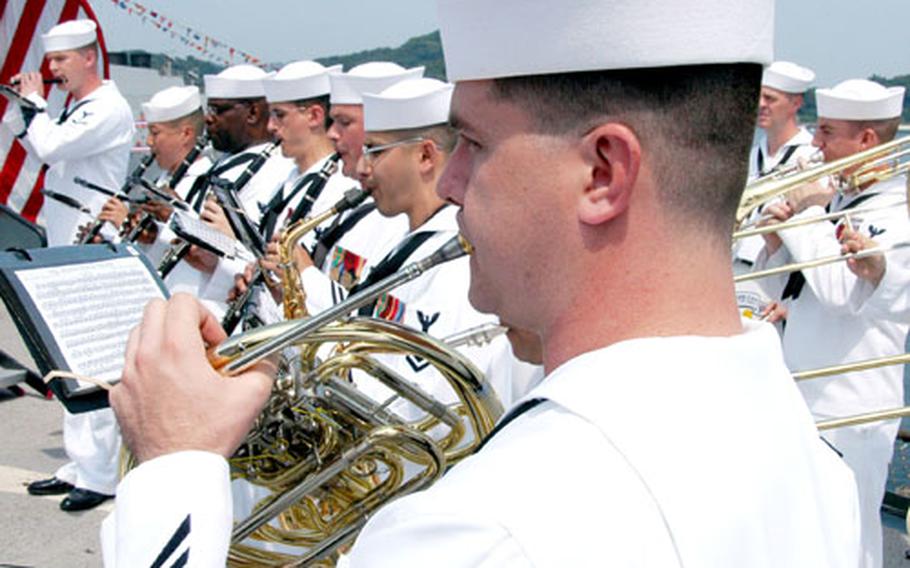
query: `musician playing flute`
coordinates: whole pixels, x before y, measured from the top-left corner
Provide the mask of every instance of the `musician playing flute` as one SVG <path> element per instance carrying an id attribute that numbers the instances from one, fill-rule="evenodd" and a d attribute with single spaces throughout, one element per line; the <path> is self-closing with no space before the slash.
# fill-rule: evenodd
<path id="1" fill-rule="evenodd" d="M 787 325 L 783 334 L 783 347 L 788 367 L 794 372 L 891 355 L 903 349 L 909 326 L 906 319 L 898 320 L 871 306 L 871 285 L 854 274 L 846 263 L 836 263 L 774 278 L 779 295 L 789 302 Z M 910 239 L 910 224 L 903 202 L 906 198 L 906 177 L 902 175 L 883 181 L 845 185 L 839 193 L 830 184 L 814 183 L 792 190 L 785 201 L 764 208 L 776 221 L 810 218 L 832 210 L 849 214 L 835 222 L 818 222 L 765 235 L 766 245 L 755 268 L 771 267 L 791 262 L 801 262 L 841 253 L 840 238 L 854 231 L 885 246 Z M 854 79 L 816 92 L 819 118 L 814 140 L 828 162 L 855 154 L 894 139 L 900 120 L 905 89 L 898 87 L 887 88 L 873 81 Z M 841 452 L 855 474 L 859 490 L 862 517 L 863 567 L 876 568 L 882 566 L 882 536 L 880 510 L 899 420 L 827 430 L 822 436 Z M 816 419 L 833 418 L 903 406 L 904 398 L 901 368 L 890 366 L 798 382 L 799 388 Z M 854 166 L 843 173 L 847 178 L 858 170 Z M 862 210 L 887 205 L 895 206 L 871 211 Z M 900 286 L 905 287 L 910 283 L 904 279 Z"/>
<path id="2" fill-rule="evenodd" d="M 741 321 L 735 301 L 730 254 L 732 222 L 745 180 L 762 66 L 772 60 L 774 13 L 771 0 L 577 0 L 556 4 L 543 0 L 440 0 L 438 7 L 448 75 L 456 84 L 450 113 L 459 138 L 438 187 L 442 198 L 458 206 L 458 227 L 474 245 L 469 296 L 473 305 L 540 334 L 547 377 L 506 415 L 480 452 L 458 464 L 430 489 L 394 501 L 371 518 L 351 549 L 350 566 L 466 566 L 855 567 L 858 558 L 856 497 L 851 472 L 821 439 L 784 363 L 776 332 L 765 324 Z M 200 565 L 223 564 L 229 536 L 226 456 L 245 434 L 270 386 L 266 367 L 226 381 L 208 368 L 203 344 L 221 339 L 210 318 L 187 297 L 149 304 L 144 321 L 131 338 L 124 378 L 111 397 L 142 465 L 125 478 L 114 516 L 105 522 L 105 555 L 123 565 L 186 556 Z M 204 432 L 159 419 L 191 404 Z M 156 390 L 177 380 L 198 397 L 156 397 Z M 178 479 L 187 489 L 164 502 L 160 495 Z M 710 158 L 712 168 L 690 168 L 685 165 Z M 170 363 L 155 364 L 165 352 Z"/>
<path id="3" fill-rule="evenodd" d="M 20 140 L 27 151 L 49 167 L 44 181 L 48 189 L 71 196 L 93 213 L 89 216 L 70 206 L 51 199 L 45 200 L 39 219 L 46 227 L 49 246 L 69 245 L 74 243 L 79 225 L 92 220 L 100 211 L 106 199 L 104 195 L 79 186 L 72 179 L 81 177 L 103 187 L 118 188 L 127 173 L 130 147 L 135 133 L 131 109 L 112 81 L 104 81 L 99 74 L 96 24 L 89 20 L 73 20 L 55 26 L 41 38 L 51 74 L 61 80 L 57 87 L 72 95 L 72 100 L 60 116 L 55 118 L 49 116 L 42 77 L 38 72 L 21 73 L 13 77 L 19 93 L 35 107 L 18 106 L 7 112 L 3 121 Z"/>
<path id="4" fill-rule="evenodd" d="M 10 108 L 3 121 L 20 140 L 28 151 L 49 167 L 45 179 L 46 187 L 74 198 L 97 216 L 105 200 L 103 195 L 77 185 L 72 179 L 79 176 L 106 187 L 118 187 L 125 176 L 134 130 L 130 108 L 112 81 L 102 81 L 99 74 L 96 24 L 88 20 L 74 20 L 55 26 L 41 38 L 51 74 L 62 81 L 57 86 L 74 97 L 60 117 L 50 118 L 41 74 L 36 72 L 22 73 L 12 77 L 20 94 L 33 105 Z M 64 412 L 64 445 L 70 461 L 58 470 L 52 478 L 31 483 L 27 489 L 32 495 L 68 494 L 59 506 L 65 511 L 77 511 L 94 507 L 113 496 L 116 488 L 120 438 L 113 412 L 107 409 L 76 415 Z M 72 245 L 80 224 L 90 221 L 94 217 L 54 200 L 45 200 L 39 220 L 46 226 L 49 246 Z"/>

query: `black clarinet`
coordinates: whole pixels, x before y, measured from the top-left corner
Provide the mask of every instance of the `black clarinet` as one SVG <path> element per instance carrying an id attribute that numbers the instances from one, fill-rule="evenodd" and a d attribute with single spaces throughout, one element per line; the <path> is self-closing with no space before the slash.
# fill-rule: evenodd
<path id="1" fill-rule="evenodd" d="M 154 160 L 155 156 L 154 151 L 145 156 L 128 176 L 118 192 L 115 193 L 111 191 L 86 181 L 81 178 L 75 178 L 74 182 L 84 186 L 117 198 L 123 201 L 133 186 L 141 182 L 146 171 Z M 89 226 L 85 234 L 73 244 L 89 244 L 99 235 L 104 225 L 108 221 L 95 219 Z"/>
<path id="2" fill-rule="evenodd" d="M 240 191 L 250 180 L 266 162 L 279 143 L 271 143 L 258 154 L 250 163 L 233 184 L 234 191 Z M 181 260 L 184 258 L 189 251 L 191 245 L 188 241 L 181 240 L 180 242 L 169 248 L 158 267 L 161 278 L 164 279 L 176 265 Z M 209 184 L 214 186 L 214 180 Z"/>
<path id="3" fill-rule="evenodd" d="M 252 278 L 245 292 L 228 304 L 228 308 L 222 320 L 222 326 L 227 334 L 231 334 L 239 323 L 245 319 L 246 311 L 255 289 L 265 281 L 265 275 L 258 263 L 254 267 Z M 357 189 L 351 189 L 346 192 L 342 198 L 330 209 L 307 219 L 303 222 L 314 226 L 319 225 L 340 214 L 358 206 L 368 197 L 368 193 Z"/>
<path id="4" fill-rule="evenodd" d="M 198 158 L 209 142 L 207 135 L 203 134 L 197 138 L 194 145 L 168 179 L 166 185 L 171 191 L 175 191 L 178 184 L 185 176 L 191 166 Z M 143 212 L 135 223 L 123 235 L 123 241 L 134 242 L 146 229 L 150 228 L 155 218 L 149 213 Z M 163 197 L 162 192 L 143 179 L 142 187 L 157 197 Z M 165 193 L 169 197 L 165 201 L 172 205 L 174 204 L 174 199 Z"/>

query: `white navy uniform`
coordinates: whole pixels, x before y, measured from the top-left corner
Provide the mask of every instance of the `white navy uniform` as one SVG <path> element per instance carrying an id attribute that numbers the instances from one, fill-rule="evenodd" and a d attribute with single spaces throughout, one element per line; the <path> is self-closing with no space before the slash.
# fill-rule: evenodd
<path id="1" fill-rule="evenodd" d="M 897 321 L 863 308 L 869 284 L 856 277 L 843 262 L 802 271 L 806 281 L 797 298 L 791 300 L 783 344 L 788 367 L 794 372 L 895 354 L 903 349 L 908 329 L 908 320 Z M 856 474 L 862 508 L 865 566 L 881 566 L 882 543 L 879 512 L 899 421 L 892 421 L 826 431 L 824 435 L 843 455 Z M 799 382 L 799 387 L 813 415 L 819 419 L 834 418 L 902 406 L 904 401 L 902 371 L 897 365 Z M 839 255 L 841 246 L 836 237 L 841 224 L 820 222 L 779 232 L 784 245 L 769 258 L 763 252 L 756 267 L 761 268 Z M 904 207 L 850 215 L 853 228 L 884 246 L 910 238 L 910 225 Z M 856 209 L 896 203 L 905 199 L 905 178 L 900 177 L 876 184 L 857 194 L 832 203 L 832 211 L 841 210 L 863 196 L 868 196 Z M 797 219 L 825 214 L 821 206 L 812 206 L 792 218 Z M 779 288 L 788 277 L 776 278 Z"/>
<path id="2" fill-rule="evenodd" d="M 746 323 L 746 333 L 728 338 L 679 337 L 634 339 L 582 355 L 562 365 L 527 397 L 547 399 L 503 428 L 480 453 L 460 463 L 429 490 L 396 500 L 371 519 L 351 550 L 349 566 L 538 566 L 648 566 L 852 568 L 858 563 L 858 516 L 853 478 L 834 451 L 821 440 L 785 367 L 776 334 L 765 324 Z M 145 565 L 156 559 L 173 535 L 179 544 L 167 558 L 175 559 L 188 548 L 191 567 L 223 564 L 231 525 L 227 467 L 221 457 L 203 452 L 181 452 L 149 461 L 130 473 L 121 484 L 116 509 L 104 522 L 102 538 L 107 566 Z M 718 391 L 729 394 L 729 404 L 714 405 Z M 177 530 L 187 518 L 190 528 L 184 534 Z"/>
<path id="3" fill-rule="evenodd" d="M 318 313 L 341 301 L 346 296 L 349 289 L 364 279 L 372 267 L 405 238 L 409 231 L 407 215 L 401 214 L 390 218 L 382 215 L 375 207 L 370 198 L 359 207 L 372 207 L 371 211 L 361 218 L 332 245 L 320 267 L 311 266 L 301 272 L 301 283 L 306 293 L 306 308 L 312 314 Z M 355 209 L 340 219 L 340 223 L 357 210 Z"/>
<path id="4" fill-rule="evenodd" d="M 71 196 L 93 212 L 90 216 L 49 198 L 45 199 L 39 220 L 46 226 L 48 246 L 72 245 L 76 237 L 78 228 L 98 215 L 108 196 L 79 186 L 72 179 L 80 177 L 103 187 L 119 188 L 127 174 L 129 152 L 135 133 L 131 111 L 128 104 L 112 81 L 105 82 L 81 100 L 71 103 L 60 119 L 51 119 L 46 111 L 35 114 L 21 140 L 27 149 L 49 167 L 45 177 L 45 188 Z M 39 94 L 31 94 L 27 98 L 42 107 L 48 105 Z"/>
<path id="5" fill-rule="evenodd" d="M 86 189 L 74 183 L 73 179 L 78 176 L 105 187 L 118 188 L 126 176 L 130 146 L 135 133 L 130 107 L 112 82 L 104 81 L 101 86 L 79 101 L 72 103 L 60 118 L 52 120 L 45 111 L 35 114 L 20 140 L 28 150 L 49 166 L 44 185 L 49 189 L 71 196 L 92 211 L 92 217 L 49 198 L 45 199 L 40 219 L 47 227 L 48 246 L 71 245 L 80 225 L 92 220 L 100 211 L 107 197 L 100 193 Z M 64 411 L 64 446 L 70 461 L 55 472 L 56 477 L 77 487 L 105 494 L 114 494 L 117 482 L 120 436 L 113 412 L 109 409 L 74 415 Z M 39 94 L 31 94 L 27 98 L 43 109 L 48 105 Z"/>
<path id="6" fill-rule="evenodd" d="M 267 203 L 274 193 L 278 191 L 294 165 L 293 161 L 274 152 L 265 163 L 239 192 L 238 197 L 247 215 L 254 224 L 258 224 L 261 214 L 260 203 Z M 223 316 L 228 292 L 233 288 L 235 274 L 242 273 L 249 259 L 230 259 L 220 258 L 214 271 L 206 276 L 205 281 L 200 288 L 198 298 L 218 304 L 219 308 L 215 315 L 219 318 Z M 219 177 L 226 180 L 232 181 L 239 177 L 249 164 L 245 162 L 222 173 Z M 263 143 L 246 149 L 242 152 L 255 155 L 260 154 L 267 144 Z"/>
<path id="7" fill-rule="evenodd" d="M 764 131 L 760 132 L 757 139 L 750 152 L 748 181 L 753 181 L 760 177 L 783 167 L 797 164 L 800 158 L 807 159 L 818 151 L 812 144 L 813 136 L 805 127 L 800 127 L 797 133 L 780 147 L 773 156 L 769 154 L 767 136 Z M 734 258 L 739 261 L 743 261 L 748 264 L 753 264 L 764 245 L 764 239 L 760 236 L 754 236 L 738 240 L 734 249 Z M 756 220 L 760 213 L 755 211 L 751 220 Z"/>
<path id="8" fill-rule="evenodd" d="M 141 245 L 144 253 L 156 267 L 160 262 L 176 236 L 170 229 L 167 222 L 156 221 L 158 232 L 154 243 Z M 206 173 L 212 167 L 212 160 L 207 156 L 202 155 L 187 168 L 186 172 L 174 189 L 181 200 L 185 200 L 191 188 L 198 177 Z M 170 172 L 163 172 L 156 183 L 162 186 L 168 182 L 171 176 Z M 174 294 L 174 290 L 170 288 L 170 283 L 173 279 L 174 275 L 183 263 L 179 263 L 170 273 L 166 282 L 170 291 Z"/>

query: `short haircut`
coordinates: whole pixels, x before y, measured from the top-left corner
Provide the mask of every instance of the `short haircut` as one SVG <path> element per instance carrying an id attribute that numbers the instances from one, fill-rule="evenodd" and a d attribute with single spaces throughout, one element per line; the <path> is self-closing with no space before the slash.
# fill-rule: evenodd
<path id="1" fill-rule="evenodd" d="M 324 113 L 324 127 L 326 131 L 332 126 L 333 121 L 329 114 L 330 110 L 330 94 L 326 94 L 320 96 L 296 100 L 292 102 L 297 106 L 300 107 L 318 106 L 322 108 Z"/>
<path id="2" fill-rule="evenodd" d="M 200 108 L 190 114 L 164 123 L 167 126 L 171 128 L 179 128 L 185 125 L 189 125 L 193 129 L 195 138 L 197 138 L 203 134 L 205 127 L 205 117 L 201 108 Z"/>
<path id="3" fill-rule="evenodd" d="M 96 57 L 96 59 L 100 59 L 100 55 L 99 48 L 97 41 L 95 41 L 87 45 L 76 48 L 74 50 L 84 54 L 87 52 L 92 52 Z"/>
<path id="4" fill-rule="evenodd" d="M 411 138 L 425 138 L 433 141 L 438 148 L 447 154 L 451 153 L 455 146 L 457 139 L 456 131 L 447 123 L 441 123 L 439 124 L 415 128 L 381 131 L 385 134 L 389 134 L 397 140 L 403 140 Z"/>
<path id="5" fill-rule="evenodd" d="M 896 136 L 903 117 L 896 117 L 890 119 L 872 120 L 848 121 L 854 126 L 854 133 L 858 134 L 860 130 L 870 129 L 874 131 L 879 139 L 879 143 L 885 143 L 893 140 Z"/>
<path id="6" fill-rule="evenodd" d="M 518 103 L 529 115 L 541 133 L 580 135 L 607 121 L 623 123 L 635 132 L 641 143 L 645 162 L 650 165 L 667 212 L 681 216 L 688 226 L 698 225 L 729 240 L 736 210 L 746 181 L 748 155 L 754 134 L 762 68 L 759 64 L 740 63 L 573 73 L 496 79 L 492 88 L 493 98 Z"/>

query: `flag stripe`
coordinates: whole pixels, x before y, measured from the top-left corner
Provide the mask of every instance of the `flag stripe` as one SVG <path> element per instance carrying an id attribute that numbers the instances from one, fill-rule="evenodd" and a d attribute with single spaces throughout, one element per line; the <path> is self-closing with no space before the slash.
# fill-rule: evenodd
<path id="1" fill-rule="evenodd" d="M 23 69 L 39 67 L 42 76 L 50 77 L 48 62 L 44 59 L 40 35 L 54 24 L 82 17 L 98 21 L 86 0 L 25 0 L 23 5 L 15 1 L 1 0 L 0 7 L 10 6 L 4 13 L 22 14 L 11 42 L 1 73 L 5 72 L 10 77 Z M 35 220 L 43 204 L 41 190 L 46 169 L 35 156 L 29 154 L 7 131 L 1 137 L 0 143 L 7 151 L 0 173 L 0 203 L 6 203 L 31 220 Z M 55 91 L 51 85 L 45 85 L 44 95 L 51 108 L 59 108 L 65 97 L 67 103 L 71 97 L 61 91 Z M 99 48 L 103 63 L 103 77 L 108 77 L 108 58 L 99 27 Z M 0 116 L 6 106 L 5 99 L 0 102 Z M 27 38 L 23 30 L 31 28 L 31 35 Z M 7 35 L 11 32 L 12 26 L 7 26 Z M 0 147 L 0 160 L 4 154 Z M 20 53 L 23 49 L 27 52 L 24 56 Z M 13 45 L 18 53 L 13 53 Z M 26 14 L 30 19 L 24 21 Z M 20 8 L 13 8 L 18 3 Z"/>
<path id="2" fill-rule="evenodd" d="M 23 167 L 26 157 L 26 153 L 19 141 L 15 141 L 0 174 L 0 202 L 7 202 Z M 40 185 L 43 181 L 43 170 L 29 193 L 29 198 L 21 213 L 31 220 L 35 219 L 43 203 L 43 196 L 40 192 Z M 27 8 L 24 14 L 32 14 L 35 20 L 30 28 L 32 32 L 28 43 L 22 51 L 21 57 L 17 52 L 15 56 L 19 59 L 16 63 L 20 69 L 28 49 L 32 46 L 39 15 L 44 11 L 46 0 L 37 0 L 35 9 L 40 1 L 40 11 Z M 58 23 L 73 19 L 78 15 L 79 7 L 78 0 L 66 0 L 57 21 Z M 4 70 L 11 61 L 14 50 L 18 50 L 21 46 L 17 44 L 22 23 L 20 19 L 20 26 L 16 33 L 10 55 L 4 65 Z M 43 58 L 40 70 L 43 76 L 49 72 L 47 60 Z M 46 98 L 51 89 L 51 85 L 44 85 L 43 95 Z M 6 108 L 0 107 L 0 116 Z"/>

